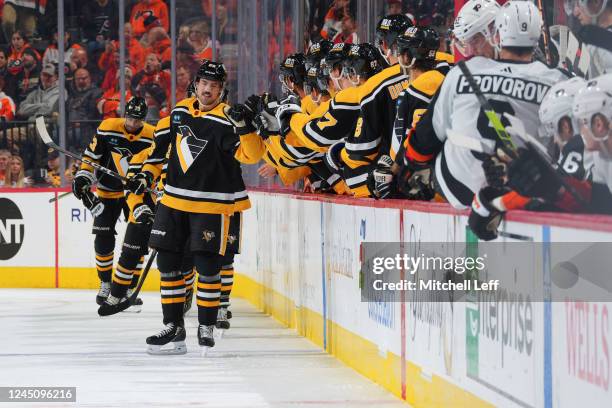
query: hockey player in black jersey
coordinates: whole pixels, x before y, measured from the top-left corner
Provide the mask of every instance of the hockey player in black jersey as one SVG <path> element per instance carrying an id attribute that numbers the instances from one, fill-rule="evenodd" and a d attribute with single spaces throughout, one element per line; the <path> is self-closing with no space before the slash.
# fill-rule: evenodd
<path id="1" fill-rule="evenodd" d="M 399 65 L 410 81 L 408 88 L 401 93 L 396 102 L 396 113 L 391 143 L 390 150 L 380 157 L 375 168 L 370 173 L 368 179 L 368 187 L 373 197 L 378 198 L 388 198 L 400 194 L 412 199 L 429 199 L 433 197 L 430 189 L 424 188 L 417 194 L 413 196 L 410 191 L 398 191 L 393 183 L 393 173 L 399 172 L 399 166 L 391 165 L 399 152 L 400 158 L 404 153 L 404 144 L 407 134 L 416 124 L 427 109 L 431 100 L 444 80 L 447 67 L 436 69 L 436 55 L 439 45 L 439 35 L 434 29 L 414 26 L 409 28 L 396 39 L 399 56 Z M 430 172 L 424 172 L 419 179 L 419 186 L 425 186 L 429 184 Z"/>
<path id="2" fill-rule="evenodd" d="M 242 106 L 231 108 L 223 102 L 226 73 L 224 66 L 220 63 L 205 60 L 199 69 L 196 79 L 196 97 L 180 101 L 168 117 L 158 123 L 153 151 L 143 167 L 143 171 L 135 176 L 129 184 L 131 192 L 140 193 L 158 177 L 169 148 L 167 175 L 163 196 L 158 204 L 149 246 L 158 250 L 157 264 L 161 275 L 161 299 L 165 328 L 157 334 L 147 338 L 148 351 L 153 354 L 166 353 L 181 354 L 186 352 L 183 314 L 186 289 L 181 267 L 185 245 L 189 245 L 197 272 L 198 340 L 201 347 L 214 347 L 213 329 L 217 321 L 221 290 L 221 271 L 231 228 L 230 215 L 250 207 L 248 196 L 241 178 L 236 177 L 239 168 L 236 161 L 253 164 L 260 160 L 264 152 L 263 140 L 249 128 L 250 118 L 246 118 L 246 109 Z M 173 345 L 170 350 L 163 349 L 169 344 Z"/>
<path id="3" fill-rule="evenodd" d="M 83 162 L 72 183 L 73 194 L 84 203 L 87 208 L 93 209 L 97 206 L 103 208 L 102 212 L 94 214 L 93 230 L 97 272 L 100 280 L 100 289 L 95 300 L 100 306 L 109 295 L 113 272 L 115 237 L 115 225 L 122 211 L 126 208 L 123 183 L 119 180 L 99 172 L 95 172 L 91 165 Z M 113 118 L 102 121 L 88 147 L 84 152 L 83 157 L 92 162 L 98 163 L 117 172 L 123 176 L 127 174 L 130 159 L 144 150 L 150 148 L 153 142 L 153 127 L 143 122 L 147 113 L 147 107 L 143 98 L 133 97 L 126 105 L 125 118 Z M 95 184 L 97 188 L 97 197 L 89 189 Z"/>

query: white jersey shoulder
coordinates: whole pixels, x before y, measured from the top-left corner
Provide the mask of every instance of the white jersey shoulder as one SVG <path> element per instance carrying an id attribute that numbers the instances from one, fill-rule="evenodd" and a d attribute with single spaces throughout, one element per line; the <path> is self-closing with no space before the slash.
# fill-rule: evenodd
<path id="1" fill-rule="evenodd" d="M 593 183 L 603 184 L 607 186 L 609 191 L 612 193 L 612 158 L 607 157 L 603 156 L 600 152 L 595 152 L 593 155 L 593 165 L 592 169 L 593 177 Z"/>

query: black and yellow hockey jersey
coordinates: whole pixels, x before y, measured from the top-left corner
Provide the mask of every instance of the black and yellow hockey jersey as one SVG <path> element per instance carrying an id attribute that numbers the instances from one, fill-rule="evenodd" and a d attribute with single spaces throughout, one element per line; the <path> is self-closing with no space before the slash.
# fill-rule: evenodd
<path id="1" fill-rule="evenodd" d="M 250 203 L 241 175 L 239 162 L 250 164 L 258 163 L 266 150 L 261 138 L 253 132 L 238 137 L 225 112 L 228 105 L 221 103 L 209 111 L 200 111 L 197 98 L 188 98 L 178 103 L 169 116 L 159 121 L 157 126 L 153 152 L 145 162 L 142 170 L 151 173 L 156 179 L 160 174 L 165 157 L 169 147 L 167 176 L 161 203 L 168 207 L 187 212 L 198 213 L 229 214 L 250 208 Z"/>
<path id="2" fill-rule="evenodd" d="M 108 168 L 126 177 L 131 157 L 152 146 L 154 127 L 146 123 L 137 134 L 130 134 L 125 128 L 125 118 L 112 118 L 102 121 L 91 142 L 84 152 L 84 158 Z M 97 179 L 97 188 L 98 196 L 102 198 L 120 198 L 124 196 L 124 187 L 122 182 L 116 178 L 100 172 L 95 172 Z M 80 169 L 94 173 L 93 167 L 83 161 Z"/>
<path id="3" fill-rule="evenodd" d="M 318 152 L 326 152 L 331 145 L 337 141 L 348 136 L 353 133 L 360 112 L 359 97 L 359 87 L 352 87 L 339 91 L 331 100 L 321 104 L 320 108 L 324 109 L 324 112 L 310 116 L 303 114 L 294 114 L 290 122 L 291 130 L 295 133 L 297 138 L 303 146 Z"/>
<path id="4" fill-rule="evenodd" d="M 303 112 L 310 115 L 310 114 L 314 113 L 318 106 L 318 104 L 312 99 L 311 95 L 307 94 L 309 95 L 305 95 L 305 97 L 301 99 L 300 103 L 302 111 Z"/>
<path id="5" fill-rule="evenodd" d="M 344 170 L 344 178 L 348 187 L 356 197 L 366 197 L 370 195 L 366 184 L 369 170 L 371 165 L 380 151 L 388 152 L 390 148 L 393 125 L 395 117 L 395 101 L 403 90 L 408 87 L 408 78 L 402 72 L 398 63 L 367 79 L 364 84 L 359 87 L 360 115 L 357 120 L 353 134 L 347 138 L 345 147 L 340 154 L 345 165 Z"/>
<path id="6" fill-rule="evenodd" d="M 410 83 L 407 89 L 402 92 L 398 98 L 396 104 L 396 113 L 389 155 L 394 160 L 400 151 L 405 140 L 407 131 L 414 127 L 420 118 L 426 111 L 434 95 L 442 83 L 445 77 L 444 73 L 437 69 L 434 69 L 423 73 Z"/>

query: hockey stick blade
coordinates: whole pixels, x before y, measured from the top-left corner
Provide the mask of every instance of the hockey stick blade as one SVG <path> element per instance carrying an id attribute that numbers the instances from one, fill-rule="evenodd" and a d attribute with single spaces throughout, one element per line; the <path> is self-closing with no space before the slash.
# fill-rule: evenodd
<path id="1" fill-rule="evenodd" d="M 451 129 L 447 129 L 447 133 L 448 139 L 451 143 L 459 147 L 465 148 L 472 151 L 479 153 L 483 153 L 489 155 L 495 154 L 495 147 L 484 143 L 489 140 L 484 139 L 480 141 L 474 138 L 470 138 Z"/>
<path id="2" fill-rule="evenodd" d="M 99 307 L 98 311 L 98 315 L 102 317 L 110 316 L 121 312 L 127 309 L 132 306 L 128 299 L 126 299 L 115 305 L 111 305 L 103 304 Z"/>
<path id="3" fill-rule="evenodd" d="M 494 110 L 489 102 L 481 91 L 479 86 L 463 60 L 457 64 L 468 82 L 484 111 L 500 142 L 510 150 L 510 151 L 515 152 L 516 148 L 502 123 L 500 118 Z"/>

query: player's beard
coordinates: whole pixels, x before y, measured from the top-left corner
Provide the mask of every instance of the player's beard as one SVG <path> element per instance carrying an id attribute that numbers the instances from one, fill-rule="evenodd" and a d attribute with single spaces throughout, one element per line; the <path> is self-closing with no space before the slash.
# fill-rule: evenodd
<path id="1" fill-rule="evenodd" d="M 222 95 L 223 95 L 223 91 L 221 91 L 216 99 L 213 99 L 212 94 L 208 93 L 204 93 L 204 98 L 203 98 L 199 96 L 198 99 L 199 105 L 200 103 L 201 110 L 206 111 L 212 110 L 212 109 L 220 103 Z"/>

